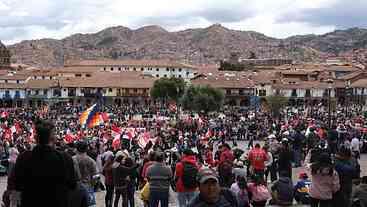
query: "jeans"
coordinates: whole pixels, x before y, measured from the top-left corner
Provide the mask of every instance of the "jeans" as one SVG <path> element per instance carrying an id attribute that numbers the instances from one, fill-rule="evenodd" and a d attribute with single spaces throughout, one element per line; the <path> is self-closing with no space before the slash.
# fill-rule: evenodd
<path id="1" fill-rule="evenodd" d="M 163 207 L 168 207 L 169 195 L 169 191 L 166 192 L 162 191 L 156 191 L 152 190 L 150 191 L 149 202 L 149 207 L 158 207 L 159 202 L 160 204 L 160 206 Z"/>
<path id="2" fill-rule="evenodd" d="M 128 198 L 129 207 L 135 207 L 135 200 L 134 196 L 135 192 L 135 184 L 131 185 L 129 185 L 128 188 L 127 192 Z"/>
<path id="3" fill-rule="evenodd" d="M 199 192 L 179 192 L 177 193 L 178 205 L 180 207 L 186 207 L 189 203 L 198 193 Z"/>
<path id="4" fill-rule="evenodd" d="M 112 185 L 107 185 L 106 183 L 106 189 L 105 202 L 105 206 L 108 207 L 112 207 L 113 199 L 114 186 Z"/>
<path id="5" fill-rule="evenodd" d="M 313 198 L 311 198 L 311 207 L 331 207 L 332 201 L 330 200 L 321 200 Z"/>

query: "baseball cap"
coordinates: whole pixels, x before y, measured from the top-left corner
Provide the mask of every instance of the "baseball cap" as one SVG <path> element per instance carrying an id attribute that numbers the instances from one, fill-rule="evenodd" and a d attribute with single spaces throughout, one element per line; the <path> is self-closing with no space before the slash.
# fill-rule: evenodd
<path id="1" fill-rule="evenodd" d="M 217 175 L 215 171 L 209 168 L 204 168 L 200 170 L 199 170 L 198 174 L 197 179 L 200 184 L 202 184 L 209 180 L 209 179 L 213 179 L 217 182 L 219 182 L 218 176 Z"/>

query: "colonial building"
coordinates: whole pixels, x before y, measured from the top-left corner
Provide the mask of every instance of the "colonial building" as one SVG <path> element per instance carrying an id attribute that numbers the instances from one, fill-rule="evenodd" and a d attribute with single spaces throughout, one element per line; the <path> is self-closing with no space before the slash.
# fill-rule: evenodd
<path id="1" fill-rule="evenodd" d="M 208 85 L 222 90 L 222 91 L 225 96 L 225 104 L 236 106 L 250 106 L 251 97 L 255 95 L 255 85 L 253 81 L 247 78 L 247 76 L 242 76 L 238 74 L 234 73 L 223 73 L 225 74 L 211 75 L 202 75 L 195 78 L 190 82 L 194 85 L 199 85 L 203 86 Z"/>
<path id="2" fill-rule="evenodd" d="M 82 61 L 72 62 L 65 66 L 66 68 L 71 67 L 76 67 L 80 68 L 82 67 L 97 68 L 101 72 L 106 72 L 119 73 L 129 71 L 140 72 L 146 75 L 151 75 L 157 78 L 168 77 L 173 77 L 182 78 L 186 80 L 189 80 L 194 77 L 197 73 L 197 68 L 191 65 L 169 61 L 155 60 L 84 60 Z"/>

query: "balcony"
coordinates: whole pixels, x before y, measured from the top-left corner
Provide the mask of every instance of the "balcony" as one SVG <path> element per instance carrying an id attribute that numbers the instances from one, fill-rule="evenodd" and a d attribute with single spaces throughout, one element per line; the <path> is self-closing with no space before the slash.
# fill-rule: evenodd
<path id="1" fill-rule="evenodd" d="M 34 95 L 28 95 L 27 98 L 36 99 L 47 99 L 48 98 L 47 95 L 36 95 L 32 94 Z"/>
<path id="2" fill-rule="evenodd" d="M 3 96 L 3 99 L 12 99 L 11 95 L 9 93 L 5 93 Z"/>

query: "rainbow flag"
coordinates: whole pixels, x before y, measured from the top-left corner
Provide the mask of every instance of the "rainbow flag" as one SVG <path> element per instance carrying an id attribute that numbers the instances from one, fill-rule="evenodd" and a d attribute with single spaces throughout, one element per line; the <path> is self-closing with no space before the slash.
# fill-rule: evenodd
<path id="1" fill-rule="evenodd" d="M 82 113 L 79 119 L 80 125 L 83 127 L 93 128 L 94 127 L 104 123 L 104 121 L 101 115 L 102 113 L 99 112 L 99 108 L 97 104 L 94 104 L 83 112 Z"/>

